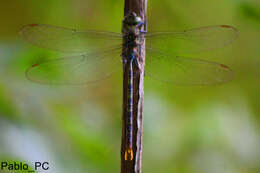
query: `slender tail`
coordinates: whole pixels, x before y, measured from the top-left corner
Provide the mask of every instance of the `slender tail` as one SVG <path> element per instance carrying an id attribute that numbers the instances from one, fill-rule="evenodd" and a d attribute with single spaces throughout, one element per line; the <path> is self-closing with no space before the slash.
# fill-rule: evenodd
<path id="1" fill-rule="evenodd" d="M 125 151 L 125 160 L 133 160 L 133 151 L 132 147 L 133 139 L 133 131 L 132 133 L 133 127 L 133 60 L 131 60 L 129 64 L 128 83 L 128 110 L 127 108 L 128 114 L 126 124 L 127 143 L 127 147 Z"/>

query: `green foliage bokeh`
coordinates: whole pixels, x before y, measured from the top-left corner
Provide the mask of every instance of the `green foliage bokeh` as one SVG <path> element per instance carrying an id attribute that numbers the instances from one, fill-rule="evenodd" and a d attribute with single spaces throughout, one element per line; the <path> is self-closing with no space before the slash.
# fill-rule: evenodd
<path id="1" fill-rule="evenodd" d="M 27 68 L 34 63 L 45 58 L 59 57 L 63 55 L 29 45 L 19 36 L 18 32 L 23 25 L 33 23 L 49 24 L 78 29 L 105 30 L 117 32 L 121 32 L 121 21 L 123 17 L 123 1 L 117 0 L 22 0 L 13 0 L 9 1 L 1 1 L 0 10 L 0 145 L 0 159 L 21 160 L 30 164 L 36 161 L 49 161 L 51 166 L 51 172 L 60 173 L 70 172 L 113 173 L 120 171 L 120 155 L 122 100 L 122 76 L 120 72 L 110 79 L 86 86 L 49 86 L 32 83 L 26 79 L 24 73 Z M 180 30 L 211 25 L 226 24 L 234 26 L 239 29 L 239 37 L 233 45 L 215 51 L 191 55 L 193 56 L 222 63 L 229 65 L 235 73 L 235 79 L 227 84 L 212 86 L 188 86 L 183 87 L 164 84 L 154 80 L 145 80 L 144 140 L 143 155 L 143 172 L 182 173 L 258 173 L 260 169 L 260 108 L 259 103 L 260 99 L 260 48 L 260 4 L 258 0 L 220 0 L 216 1 L 198 0 L 148 0 L 148 31 L 163 31 Z"/>

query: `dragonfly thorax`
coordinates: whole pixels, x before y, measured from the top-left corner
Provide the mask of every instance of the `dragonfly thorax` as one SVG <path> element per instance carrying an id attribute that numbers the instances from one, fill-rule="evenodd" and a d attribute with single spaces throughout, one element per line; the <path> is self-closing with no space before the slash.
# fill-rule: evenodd
<path id="1" fill-rule="evenodd" d="M 141 17 L 137 16 L 136 13 L 133 12 L 128 15 L 124 17 L 123 21 L 123 25 L 122 30 L 123 34 L 125 35 L 129 33 L 139 34 L 141 26 L 143 25 L 143 21 L 142 21 Z"/>
<path id="2" fill-rule="evenodd" d="M 133 12 L 126 16 L 125 17 L 123 20 L 123 25 L 122 29 L 123 35 L 123 44 L 124 50 L 122 54 L 126 59 L 131 61 L 136 58 L 137 54 L 136 52 L 136 48 L 140 41 L 140 31 L 143 24 L 143 23 L 140 17 L 137 16 L 136 13 Z"/>

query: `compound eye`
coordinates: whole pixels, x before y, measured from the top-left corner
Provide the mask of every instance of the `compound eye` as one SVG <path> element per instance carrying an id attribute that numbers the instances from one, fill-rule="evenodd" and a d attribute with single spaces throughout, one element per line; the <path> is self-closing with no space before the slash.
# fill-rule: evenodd
<path id="1" fill-rule="evenodd" d="M 141 18 L 142 17 L 136 17 L 136 24 L 139 28 L 143 23 L 143 22 Z"/>
<path id="2" fill-rule="evenodd" d="M 142 22 L 142 21 L 141 17 L 136 17 L 136 22 L 138 23 Z"/>

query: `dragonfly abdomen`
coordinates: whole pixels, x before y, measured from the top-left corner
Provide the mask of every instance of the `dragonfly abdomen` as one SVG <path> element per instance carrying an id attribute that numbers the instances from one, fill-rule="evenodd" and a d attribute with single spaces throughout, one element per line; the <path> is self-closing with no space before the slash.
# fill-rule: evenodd
<path id="1" fill-rule="evenodd" d="M 133 63 L 136 57 L 136 55 L 134 51 L 133 52 L 133 53 L 128 56 L 129 63 L 128 80 L 128 95 L 127 112 L 126 130 L 127 142 L 127 147 L 125 153 L 125 160 L 128 160 L 129 157 L 131 161 L 132 159 L 133 161 Z"/>

